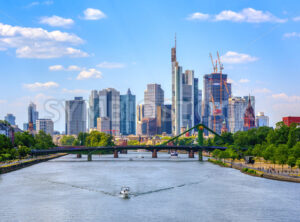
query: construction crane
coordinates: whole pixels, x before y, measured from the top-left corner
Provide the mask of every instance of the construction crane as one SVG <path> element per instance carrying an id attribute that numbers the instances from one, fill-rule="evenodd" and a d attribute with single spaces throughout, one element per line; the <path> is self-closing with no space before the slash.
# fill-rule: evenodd
<path id="1" fill-rule="evenodd" d="M 220 59 L 219 53 L 217 50 L 217 54 L 220 70 L 220 107 L 222 110 L 222 96 L 223 92 L 222 85 L 223 85 L 222 74 L 223 66 Z"/>
<path id="2" fill-rule="evenodd" d="M 213 68 L 213 73 L 217 72 L 216 71 L 216 66 L 214 65 L 214 61 L 211 53 L 210 52 L 210 56 Z"/>
<path id="3" fill-rule="evenodd" d="M 231 95 L 229 92 L 227 83 L 224 79 L 223 83 L 224 81 L 224 85 L 226 89 L 227 93 L 230 99 Z"/>
<path id="4" fill-rule="evenodd" d="M 221 115 L 222 111 L 221 109 L 217 109 L 215 103 L 214 98 L 212 94 L 213 93 L 210 93 L 210 97 L 211 97 L 210 101 L 212 102 L 213 106 L 213 115 L 214 119 L 213 128 L 215 132 L 216 130 L 216 116 L 219 115 L 217 116 Z"/>

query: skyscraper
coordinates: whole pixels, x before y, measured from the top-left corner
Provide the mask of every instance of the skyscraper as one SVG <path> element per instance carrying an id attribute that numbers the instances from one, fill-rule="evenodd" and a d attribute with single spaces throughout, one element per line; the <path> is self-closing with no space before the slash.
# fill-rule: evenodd
<path id="1" fill-rule="evenodd" d="M 38 119 L 39 115 L 38 111 L 36 110 L 36 106 L 35 104 L 31 102 L 28 107 L 28 129 L 31 130 L 36 130 L 36 120 Z"/>
<path id="2" fill-rule="evenodd" d="M 99 92 L 99 101 L 100 113 L 100 117 L 108 117 L 110 120 L 110 134 L 113 135 L 120 135 L 120 92 L 112 88 L 107 88 L 109 89 L 104 89 L 100 91 Z"/>
<path id="3" fill-rule="evenodd" d="M 146 89 L 144 93 L 144 117 L 147 118 L 155 118 L 156 120 L 156 130 L 157 134 L 161 134 L 161 128 L 162 124 L 161 119 L 161 110 L 164 103 L 164 92 L 159 84 L 148 84 Z"/>
<path id="4" fill-rule="evenodd" d="M 136 122 L 137 120 L 136 133 L 138 135 L 142 135 L 142 121 L 144 117 L 144 104 L 139 104 L 138 106 L 137 104 L 136 113 Z"/>
<path id="5" fill-rule="evenodd" d="M 93 90 L 90 95 L 89 100 L 88 121 L 89 119 L 89 129 L 98 127 L 97 126 L 97 119 L 100 115 L 99 106 L 99 95 L 97 91 L 95 90 Z"/>
<path id="6" fill-rule="evenodd" d="M 124 135 L 126 135 L 135 134 L 136 130 L 135 117 L 136 119 L 136 113 L 135 109 L 136 99 L 135 95 L 132 95 L 130 89 L 128 89 L 127 94 L 123 95 L 120 96 L 120 104 L 121 108 L 120 115 L 121 120 L 120 125 L 121 134 Z"/>
<path id="7" fill-rule="evenodd" d="M 37 120 L 36 121 L 36 130 L 37 132 L 42 131 L 43 131 L 47 134 L 51 135 L 52 137 L 54 130 L 54 124 L 52 120 L 50 119 L 39 119 Z"/>
<path id="8" fill-rule="evenodd" d="M 75 97 L 74 100 L 70 100 L 65 102 L 65 124 L 66 130 L 65 128 L 65 133 L 69 135 L 76 135 L 80 133 L 81 132 L 86 132 L 86 106 L 85 102 L 82 97 Z"/>
<path id="9" fill-rule="evenodd" d="M 232 133 L 234 133 L 238 131 L 243 131 L 244 123 L 244 114 L 247 107 L 247 101 L 245 98 L 239 97 L 231 97 L 233 98 L 229 98 L 228 111 L 228 119 L 229 131 Z"/>
<path id="10" fill-rule="evenodd" d="M 227 74 L 214 73 L 204 75 L 204 84 L 203 82 L 204 89 L 203 94 L 204 92 L 204 98 L 202 110 L 202 120 L 203 124 L 214 130 L 218 133 L 221 133 L 221 130 L 224 120 L 226 124 L 226 128 L 228 128 L 228 100 L 231 95 L 231 84 L 227 82 Z M 207 135 L 208 133 L 205 129 L 204 133 Z"/>
<path id="11" fill-rule="evenodd" d="M 15 119 L 16 119 L 14 115 L 9 113 L 9 115 L 8 113 L 5 117 L 5 120 L 12 125 L 17 125 L 15 123 Z"/>
<path id="12" fill-rule="evenodd" d="M 182 68 L 177 61 L 176 54 L 176 37 L 175 40 L 175 46 L 171 50 L 172 77 L 172 131 L 173 135 L 178 135 L 182 128 L 191 127 L 198 123 L 199 123 L 200 119 L 196 112 L 194 112 L 198 110 L 198 79 L 194 77 L 194 70 L 186 70 L 185 73 L 182 73 Z"/>
<path id="13" fill-rule="evenodd" d="M 172 120 L 171 116 L 172 112 L 171 114 L 172 105 L 167 104 L 162 106 L 162 112 L 161 116 L 162 122 L 162 133 L 171 134 L 172 134 Z"/>

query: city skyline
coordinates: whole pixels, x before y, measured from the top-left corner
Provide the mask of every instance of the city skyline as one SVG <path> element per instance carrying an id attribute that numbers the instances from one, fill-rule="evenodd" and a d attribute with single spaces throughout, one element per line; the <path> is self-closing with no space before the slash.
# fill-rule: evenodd
<path id="1" fill-rule="evenodd" d="M 174 44 L 174 34 L 177 33 L 177 57 L 184 69 L 194 70 L 195 78 L 199 78 L 199 89 L 203 89 L 203 75 L 213 72 L 208 53 L 219 51 L 225 67 L 224 71 L 232 83 L 233 96 L 244 96 L 250 94 L 256 97 L 256 114 L 261 111 L 270 117 L 271 127 L 284 116 L 299 115 L 300 104 L 299 91 L 294 82 L 298 82 L 297 69 L 297 45 L 300 41 L 297 26 L 298 18 L 296 1 L 289 1 L 283 8 L 278 6 L 278 1 L 266 1 L 260 4 L 256 1 L 246 1 L 237 5 L 219 1 L 199 3 L 192 3 L 185 5 L 183 1 L 172 4 L 155 1 L 148 3 L 140 3 L 132 0 L 126 5 L 120 0 L 115 8 L 108 3 L 104 4 L 87 1 L 83 6 L 73 5 L 68 1 L 63 2 L 50 1 L 46 4 L 30 5 L 32 1 L 22 1 L 22 6 L 7 2 L 0 4 L 5 13 L 0 14 L 0 54 L 2 70 L 1 76 L 6 83 L 1 87 L 0 110 L 1 120 L 8 113 L 13 113 L 20 128 L 27 120 L 26 110 L 30 101 L 35 102 L 42 118 L 52 118 L 45 110 L 45 101 L 55 99 L 59 102 L 60 118 L 54 118 L 55 130 L 64 131 L 64 110 L 61 104 L 77 96 L 82 96 L 86 102 L 91 91 L 114 87 L 124 95 L 129 87 L 136 96 L 137 105 L 141 103 L 146 85 L 150 83 L 160 84 L 165 93 L 165 97 L 171 102 L 170 51 Z M 32 28 L 31 31 L 38 33 L 42 30 L 45 35 L 38 34 L 34 40 L 40 43 L 39 48 L 35 48 L 26 33 L 26 28 Z M 150 19 L 151 15 L 144 8 L 155 11 L 156 18 Z M 47 42 L 53 47 L 48 49 L 44 47 Z M 150 35 L 164 31 L 165 35 Z M 67 5 L 71 9 L 65 13 L 64 9 Z M 124 14 L 123 9 L 128 9 L 129 13 Z"/>

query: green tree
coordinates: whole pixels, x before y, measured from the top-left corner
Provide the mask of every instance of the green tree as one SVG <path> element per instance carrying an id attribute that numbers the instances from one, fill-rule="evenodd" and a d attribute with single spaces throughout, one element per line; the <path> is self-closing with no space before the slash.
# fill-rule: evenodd
<path id="1" fill-rule="evenodd" d="M 20 146 L 33 147 L 35 144 L 35 140 L 34 136 L 30 134 L 27 132 L 16 132 L 14 138 L 15 136 L 15 140 L 14 141 L 16 146 Z"/>
<path id="2" fill-rule="evenodd" d="M 7 148 L 12 148 L 12 144 L 10 139 L 4 135 L 0 134 L 0 153 L 2 149 Z"/>
<path id="3" fill-rule="evenodd" d="M 35 135 L 35 139 L 36 143 L 34 147 L 36 149 L 48 149 L 56 146 L 55 145 L 54 143 L 53 143 L 51 135 L 47 134 L 43 131 L 41 131 L 43 130 L 39 131 L 39 133 Z"/>
<path id="4" fill-rule="evenodd" d="M 300 170 L 300 159 L 297 159 L 296 164 L 296 165 Z"/>
<path id="5" fill-rule="evenodd" d="M 285 144 L 279 144 L 275 151 L 275 157 L 277 162 L 282 165 L 282 169 L 283 169 L 283 165 L 287 163 L 288 157 L 288 146 Z"/>
<path id="6" fill-rule="evenodd" d="M 129 140 L 127 144 L 132 146 L 139 145 L 139 141 L 135 140 Z"/>
<path id="7" fill-rule="evenodd" d="M 60 139 L 60 143 L 64 146 L 71 145 L 69 146 L 73 145 L 74 140 L 75 142 L 75 137 L 71 135 L 65 135 Z"/>
<path id="8" fill-rule="evenodd" d="M 295 157 L 291 155 L 291 156 L 288 157 L 287 163 L 291 168 L 295 166 L 296 164 L 296 158 Z"/>
<path id="9" fill-rule="evenodd" d="M 89 135 L 86 139 L 86 145 L 89 147 L 106 146 L 114 146 L 113 139 L 114 138 L 110 135 L 102 132 L 94 131 L 89 134 Z"/>
<path id="10" fill-rule="evenodd" d="M 29 153 L 31 149 L 25 146 L 19 146 L 17 151 L 18 151 L 19 158 L 23 158 L 27 156 Z"/>
<path id="11" fill-rule="evenodd" d="M 80 146 L 82 146 L 86 145 L 86 139 L 89 135 L 89 133 L 84 132 L 80 132 L 78 135 L 77 139 L 79 143 Z"/>

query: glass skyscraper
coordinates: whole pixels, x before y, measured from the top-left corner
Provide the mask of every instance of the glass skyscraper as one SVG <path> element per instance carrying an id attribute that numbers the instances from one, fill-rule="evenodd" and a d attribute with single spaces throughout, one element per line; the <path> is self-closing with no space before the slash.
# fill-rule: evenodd
<path id="1" fill-rule="evenodd" d="M 65 102 L 65 133 L 69 135 L 77 135 L 81 132 L 86 132 L 86 106 L 85 102 L 82 97 L 75 97 L 74 100 L 70 100 Z"/>
<path id="2" fill-rule="evenodd" d="M 120 96 L 120 131 L 122 135 L 126 135 L 135 134 L 136 130 L 136 123 L 135 119 L 136 115 L 136 111 L 135 107 L 136 101 L 136 96 L 131 94 L 130 88 L 129 90 L 128 88 L 127 94 L 123 95 Z"/>

